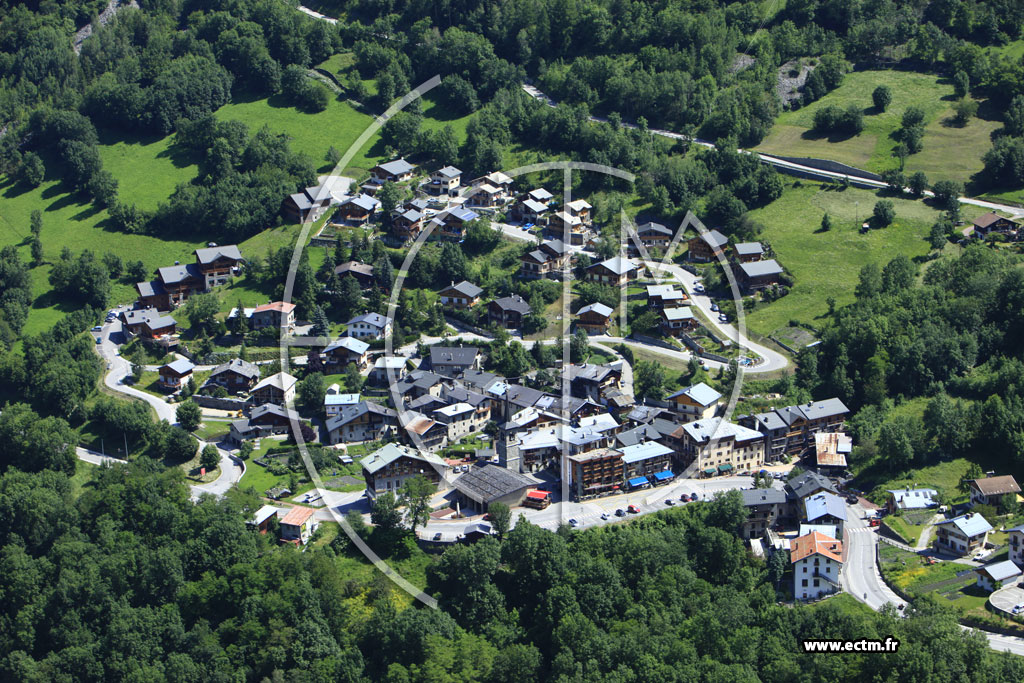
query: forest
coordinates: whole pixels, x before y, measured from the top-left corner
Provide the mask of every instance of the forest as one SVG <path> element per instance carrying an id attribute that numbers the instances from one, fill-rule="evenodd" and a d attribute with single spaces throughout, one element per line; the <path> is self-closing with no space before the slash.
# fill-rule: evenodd
<path id="1" fill-rule="evenodd" d="M 836 602 L 792 608 L 775 603 L 779 570 L 751 557 L 733 531 L 744 513 L 737 494 L 597 530 L 552 533 L 522 522 L 502 538 L 453 547 L 430 562 L 427 590 L 439 599 L 440 609 L 401 605 L 385 577 L 357 580 L 338 569 L 341 559 L 355 552 L 345 536 L 304 553 L 274 546 L 274 537 L 247 528 L 244 520 L 260 502 L 242 493 L 192 504 L 179 471 L 142 457 L 128 467 L 98 469 L 77 497 L 66 474 L 49 470 L 31 475 L 11 466 L 0 477 L 0 625 L 7 636 L 0 645 L 0 678 L 23 681 L 449 681 L 597 680 L 816 681 L 822 680 L 977 681 L 1015 680 L 1024 675 L 1021 659 L 993 653 L 982 636 L 961 631 L 954 613 L 929 598 L 911 604 L 905 616 L 846 608 Z M 799 655 L 802 638 L 886 638 L 902 641 L 896 654 Z M 363 528 L 370 542 L 389 557 L 408 553 L 409 531 L 382 541 Z"/>

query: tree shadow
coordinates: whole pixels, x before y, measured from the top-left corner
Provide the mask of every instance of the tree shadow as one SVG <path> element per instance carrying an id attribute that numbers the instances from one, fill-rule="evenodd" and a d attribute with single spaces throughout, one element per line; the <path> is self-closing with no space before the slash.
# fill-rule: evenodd
<path id="1" fill-rule="evenodd" d="M 825 141 L 831 143 L 837 143 L 846 141 L 858 136 L 860 134 L 847 131 L 834 131 L 824 132 L 813 130 L 804 131 L 801 135 L 802 139 L 810 141 Z"/>
<path id="2" fill-rule="evenodd" d="M 31 308 L 39 310 L 40 309 L 55 308 L 62 313 L 67 314 L 78 310 L 82 307 L 75 302 L 71 302 L 54 291 L 50 290 L 39 296 L 32 302 Z"/>

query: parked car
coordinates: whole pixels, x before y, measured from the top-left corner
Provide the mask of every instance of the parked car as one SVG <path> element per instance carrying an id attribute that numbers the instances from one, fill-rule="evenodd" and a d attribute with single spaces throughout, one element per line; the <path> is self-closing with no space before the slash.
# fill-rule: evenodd
<path id="1" fill-rule="evenodd" d="M 1023 603 L 1015 605 L 1012 609 L 1012 614 L 1018 614 L 1024 611 L 1024 603 Z"/>
<path id="2" fill-rule="evenodd" d="M 609 514 L 607 513 L 602 513 L 601 518 L 603 520 L 608 520 L 609 518 Z"/>
<path id="3" fill-rule="evenodd" d="M 98 325 L 96 327 L 95 325 L 92 329 L 93 332 L 98 332 L 102 331 L 102 327 Z"/>
<path id="4" fill-rule="evenodd" d="M 625 511 L 621 508 L 616 510 L 615 515 L 618 517 L 622 517 L 626 515 Z"/>
<path id="5" fill-rule="evenodd" d="M 629 505 L 627 509 L 629 513 L 631 513 L 636 514 L 640 512 L 639 508 L 635 505 Z"/>
<path id="6" fill-rule="evenodd" d="M 880 525 L 880 519 L 876 518 L 874 518 L 870 520 L 869 525 L 871 527 L 879 527 Z"/>
<path id="7" fill-rule="evenodd" d="M 721 313 L 718 317 L 721 322 L 728 322 L 729 318 L 727 314 Z"/>
<path id="8" fill-rule="evenodd" d="M 697 492 L 694 492 L 690 494 L 690 500 L 694 502 L 698 501 L 699 500 L 699 496 Z"/>
<path id="9" fill-rule="evenodd" d="M 694 288 L 694 292 L 699 293 L 704 293 L 705 290 L 702 284 L 695 284 Z"/>
<path id="10" fill-rule="evenodd" d="M 433 539 L 436 542 L 441 541 L 442 537 L 441 531 L 434 534 Z"/>
<path id="11" fill-rule="evenodd" d="M 679 500 L 682 502 L 689 502 L 689 496 L 685 493 L 684 493 L 680 495 Z"/>
<path id="12" fill-rule="evenodd" d="M 571 518 L 569 521 L 569 525 L 574 528 L 578 527 L 579 526 L 579 522 L 575 518 Z"/>
<path id="13" fill-rule="evenodd" d="M 718 312 L 720 310 L 717 304 L 712 303 L 710 307 L 710 310 L 714 312 Z"/>
<path id="14" fill-rule="evenodd" d="M 665 504 L 669 506 L 673 506 L 677 503 L 674 499 L 668 498 L 666 499 L 665 500 Z"/>
<path id="15" fill-rule="evenodd" d="M 851 494 L 847 496 L 847 502 L 851 504 L 857 504 L 859 500 L 859 499 L 856 495 L 852 494 Z"/>

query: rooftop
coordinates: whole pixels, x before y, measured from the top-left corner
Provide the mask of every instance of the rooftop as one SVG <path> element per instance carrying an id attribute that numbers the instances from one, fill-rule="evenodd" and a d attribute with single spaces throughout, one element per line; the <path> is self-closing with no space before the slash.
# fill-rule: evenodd
<path id="1" fill-rule="evenodd" d="M 707 407 L 717 402 L 722 398 L 722 394 L 703 382 L 696 384 L 676 392 L 667 397 L 667 401 L 681 396 L 685 396 L 696 403 L 702 406 Z"/>
<path id="2" fill-rule="evenodd" d="M 816 554 L 820 555 L 838 562 L 842 562 L 842 542 L 815 531 L 807 535 L 798 538 L 793 541 L 791 549 L 791 562 L 796 562 Z"/>
<path id="3" fill-rule="evenodd" d="M 536 486 L 536 482 L 529 477 L 497 465 L 485 465 L 471 468 L 469 472 L 465 473 L 454 480 L 454 486 L 460 492 L 481 504 L 486 504 L 503 497 L 511 495 L 528 488 Z"/>
<path id="4" fill-rule="evenodd" d="M 955 527 L 965 536 L 969 538 L 992 531 L 992 527 L 982 515 L 975 513 L 968 513 L 948 520 L 939 522 L 935 526 L 951 525 Z"/>
<path id="5" fill-rule="evenodd" d="M 306 522 L 315 514 L 312 508 L 296 506 L 290 509 L 280 521 L 281 525 L 288 525 L 299 526 Z"/>
<path id="6" fill-rule="evenodd" d="M 782 267 L 773 259 L 739 264 L 739 269 L 748 277 L 758 277 L 781 274 L 783 271 Z"/>
<path id="7" fill-rule="evenodd" d="M 361 467 L 369 472 L 374 473 L 403 457 L 407 457 L 430 465 L 442 471 L 448 467 L 441 458 L 433 454 L 406 446 L 393 443 L 389 443 L 381 448 L 360 460 Z"/>

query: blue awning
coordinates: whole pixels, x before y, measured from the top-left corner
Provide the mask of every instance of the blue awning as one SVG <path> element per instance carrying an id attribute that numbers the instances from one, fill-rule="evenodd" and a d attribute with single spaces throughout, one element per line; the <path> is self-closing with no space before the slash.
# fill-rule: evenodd
<path id="1" fill-rule="evenodd" d="M 663 481 L 668 480 L 674 477 L 673 471 L 668 470 L 656 473 L 653 475 L 656 481 Z"/>
<path id="2" fill-rule="evenodd" d="M 639 477 L 635 477 L 628 480 L 628 485 L 631 487 L 637 487 L 645 485 L 649 483 L 646 477 L 641 476 Z"/>
<path id="3" fill-rule="evenodd" d="M 733 469 L 732 464 L 726 463 L 727 464 L 720 465 L 719 464 L 718 469 L 720 472 L 724 472 L 729 471 Z"/>

